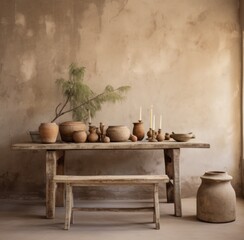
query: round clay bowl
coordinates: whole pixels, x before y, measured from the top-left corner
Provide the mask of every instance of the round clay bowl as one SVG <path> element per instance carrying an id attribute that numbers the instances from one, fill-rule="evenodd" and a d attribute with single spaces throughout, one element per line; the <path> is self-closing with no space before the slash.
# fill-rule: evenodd
<path id="1" fill-rule="evenodd" d="M 186 142 L 195 137 L 194 136 L 192 133 L 185 134 L 179 133 L 181 134 L 172 133 L 170 137 L 174 139 L 175 141 L 180 142 Z"/>
<path id="2" fill-rule="evenodd" d="M 106 132 L 106 134 L 110 139 L 111 142 L 121 142 L 128 141 L 130 136 L 130 131 L 128 127 L 126 126 L 120 125 L 122 126 L 109 126 Z"/>
<path id="3" fill-rule="evenodd" d="M 73 140 L 73 133 L 76 131 L 86 131 L 86 127 L 85 123 L 82 122 L 68 121 L 60 124 L 59 127 L 60 134 L 62 141 L 68 142 L 72 142 Z"/>

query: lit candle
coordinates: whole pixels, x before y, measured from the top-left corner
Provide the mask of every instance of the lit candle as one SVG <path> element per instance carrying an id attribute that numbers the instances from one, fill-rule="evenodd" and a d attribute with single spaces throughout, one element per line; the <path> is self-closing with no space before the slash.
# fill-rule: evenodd
<path id="1" fill-rule="evenodd" d="M 153 105 L 151 105 L 150 114 L 150 127 L 152 130 L 153 118 Z"/>
<path id="2" fill-rule="evenodd" d="M 90 109 L 88 111 L 88 122 L 91 123 L 91 120 Z"/>
<path id="3" fill-rule="evenodd" d="M 160 115 L 159 130 L 160 128 L 161 130 L 162 124 L 162 115 Z"/>
<path id="4" fill-rule="evenodd" d="M 153 115 L 153 123 L 152 130 L 155 130 L 155 115 Z"/>
<path id="5" fill-rule="evenodd" d="M 142 107 L 140 107 L 139 122 L 140 121 L 142 120 Z"/>

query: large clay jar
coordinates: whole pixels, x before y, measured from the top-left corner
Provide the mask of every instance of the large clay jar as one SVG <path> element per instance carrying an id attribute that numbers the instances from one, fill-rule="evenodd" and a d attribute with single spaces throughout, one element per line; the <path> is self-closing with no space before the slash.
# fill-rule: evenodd
<path id="1" fill-rule="evenodd" d="M 73 133 L 76 131 L 86 131 L 86 127 L 85 123 L 76 121 L 68 121 L 60 124 L 59 127 L 60 134 L 62 141 L 67 142 L 72 142 L 73 140 Z"/>
<path id="2" fill-rule="evenodd" d="M 122 126 L 109 126 L 107 129 L 106 134 L 110 139 L 111 142 L 121 142 L 128 141 L 130 137 L 130 131 L 128 127 L 126 126 L 120 125 Z"/>
<path id="3" fill-rule="evenodd" d="M 216 223 L 222 223 L 234 221 L 236 217 L 236 210 L 235 212 L 236 204 L 236 197 L 235 192 L 230 182 L 232 177 L 225 172 L 213 171 L 209 171 L 211 172 L 207 172 L 201 177 L 202 181 L 197 193 L 197 218 L 202 221 Z"/>
<path id="4" fill-rule="evenodd" d="M 135 135 L 136 136 L 138 141 L 140 141 L 144 139 L 145 133 L 143 122 L 139 121 L 139 122 L 132 123 L 134 124 L 133 131 L 133 135 Z"/>
<path id="5" fill-rule="evenodd" d="M 84 130 L 80 131 L 75 131 L 73 134 L 73 141 L 76 143 L 82 143 L 86 142 L 87 136 L 87 135 L 86 131 L 82 131 Z"/>
<path id="6" fill-rule="evenodd" d="M 41 123 L 41 125 L 39 127 L 39 131 L 42 143 L 55 143 L 57 139 L 59 128 L 57 124 L 55 123 Z"/>

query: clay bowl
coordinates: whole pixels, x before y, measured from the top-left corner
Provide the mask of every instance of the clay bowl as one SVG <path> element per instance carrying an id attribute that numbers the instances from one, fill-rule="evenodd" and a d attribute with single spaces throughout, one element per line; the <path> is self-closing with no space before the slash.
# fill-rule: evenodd
<path id="1" fill-rule="evenodd" d="M 85 123 L 76 121 L 68 121 L 60 124 L 59 127 L 60 134 L 62 141 L 67 142 L 72 142 L 73 140 L 73 133 L 76 131 L 86 131 L 86 127 Z"/>
<path id="2" fill-rule="evenodd" d="M 185 133 L 173 133 L 169 136 L 172 138 L 176 141 L 179 142 L 186 142 L 193 138 L 195 138 L 195 136 L 191 133 L 183 134 Z"/>
<path id="3" fill-rule="evenodd" d="M 121 142 L 128 141 L 130 137 L 130 131 L 128 127 L 123 125 L 119 125 L 121 126 L 109 126 L 107 129 L 106 134 L 110 139 L 111 142 Z"/>
<path id="4" fill-rule="evenodd" d="M 42 143 L 42 142 L 39 131 L 29 131 L 29 133 L 31 137 L 32 142 L 37 143 Z"/>

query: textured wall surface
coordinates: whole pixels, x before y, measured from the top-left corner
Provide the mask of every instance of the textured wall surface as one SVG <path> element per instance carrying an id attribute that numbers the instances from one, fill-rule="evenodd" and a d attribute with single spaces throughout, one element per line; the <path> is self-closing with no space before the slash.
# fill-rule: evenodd
<path id="1" fill-rule="evenodd" d="M 224 170 L 234 177 L 232 182 L 238 194 L 241 189 L 240 165 L 241 153 L 240 112 L 240 33 L 238 1 L 230 0 L 115 0 L 0 0 L 0 124 L 1 128 L 0 149 L 0 196 L 5 197 L 23 196 L 32 197 L 44 197 L 45 171 L 44 152 L 11 152 L 11 144 L 30 140 L 27 131 L 37 129 L 41 122 L 50 121 L 54 114 L 55 106 L 63 100 L 55 84 L 55 80 L 60 77 L 66 77 L 69 64 L 73 62 L 86 67 L 85 82 L 99 93 L 108 83 L 114 86 L 128 85 L 132 87 L 125 101 L 115 104 L 106 104 L 93 120 L 96 125 L 101 121 L 108 126 L 124 124 L 132 128 L 132 123 L 138 120 L 140 105 L 143 111 L 142 115 L 145 127 L 149 128 L 149 109 L 153 104 L 158 126 L 159 114 L 163 116 L 163 132 L 194 132 L 198 140 L 210 143 L 211 149 L 183 149 L 181 157 L 182 193 L 184 197 L 194 196 L 200 183 L 200 176 L 207 170 Z M 69 152 L 67 156 L 66 169 L 67 173 L 86 174 L 103 174 L 158 173 L 164 170 L 164 165 L 162 152 L 130 152 L 115 154 L 111 151 L 94 153 L 87 151 L 82 156 L 76 152 Z M 131 198 L 144 197 L 142 189 L 111 188 L 101 190 L 93 189 L 86 189 L 82 192 L 89 197 L 127 197 Z M 63 116 L 58 122 L 66 121 L 71 116 Z"/>

